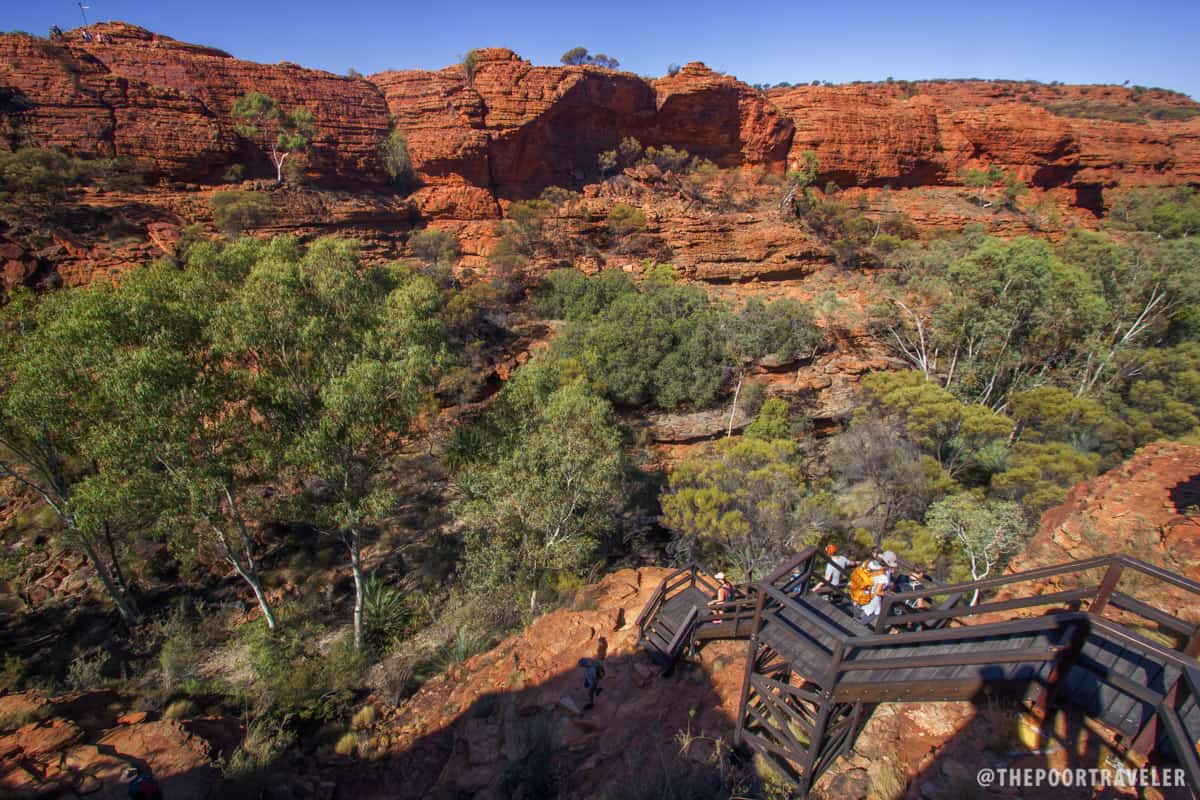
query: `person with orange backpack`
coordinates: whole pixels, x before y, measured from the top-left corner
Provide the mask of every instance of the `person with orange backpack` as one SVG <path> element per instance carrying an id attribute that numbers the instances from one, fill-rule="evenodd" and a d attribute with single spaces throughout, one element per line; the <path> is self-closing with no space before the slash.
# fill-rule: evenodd
<path id="1" fill-rule="evenodd" d="M 872 559 L 858 566 L 851 572 L 847 590 L 860 615 L 869 622 L 879 615 L 882 604 L 881 598 L 888 590 L 891 584 L 892 574 L 898 565 L 898 559 L 894 552 L 888 550 L 881 554 L 878 559 Z"/>

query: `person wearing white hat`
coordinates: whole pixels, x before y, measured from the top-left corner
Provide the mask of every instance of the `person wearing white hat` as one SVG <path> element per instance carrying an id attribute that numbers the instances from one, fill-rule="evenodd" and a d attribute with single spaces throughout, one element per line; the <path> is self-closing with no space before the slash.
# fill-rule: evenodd
<path id="1" fill-rule="evenodd" d="M 879 555 L 879 561 L 872 561 L 868 568 L 873 573 L 871 589 L 871 599 L 861 610 L 863 614 L 868 620 L 872 620 L 879 615 L 882 605 L 882 597 L 888 590 L 891 584 L 893 574 L 898 565 L 898 559 L 894 551 L 888 550 Z"/>
<path id="2" fill-rule="evenodd" d="M 718 584 L 717 598 L 708 603 L 709 606 L 719 606 L 725 603 L 731 602 L 734 598 L 735 587 L 732 582 L 728 580 L 724 572 L 717 572 L 714 576 Z M 720 624 L 721 620 L 714 620 L 714 624 Z"/>

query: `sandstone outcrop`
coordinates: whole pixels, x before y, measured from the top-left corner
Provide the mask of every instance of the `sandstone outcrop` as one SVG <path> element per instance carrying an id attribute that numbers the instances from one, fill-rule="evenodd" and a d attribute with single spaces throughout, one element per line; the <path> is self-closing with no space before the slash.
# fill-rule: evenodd
<path id="1" fill-rule="evenodd" d="M 1040 529 L 1023 553 L 1009 565 L 1011 572 L 1121 552 L 1192 579 L 1200 574 L 1200 447 L 1176 442 L 1157 442 L 1144 447 L 1122 465 L 1073 488 L 1064 502 L 1043 514 Z M 1155 583 L 1154 595 L 1138 597 L 1194 623 L 1200 623 L 1200 611 L 1192 594 Z M 1136 576 L 1121 583 L 1120 590 L 1138 596 Z"/>
<path id="2" fill-rule="evenodd" d="M 821 165 L 820 179 L 851 185 L 907 187 L 959 183 L 962 169 L 997 164 L 1038 188 L 1070 187 L 1078 192 L 1077 203 L 1099 212 L 1098 190 L 1109 187 L 1195 182 L 1200 121 L 1195 104 L 1184 96 L 1160 91 L 1107 86 L 1062 86 L 1002 81 L 926 81 L 795 87 L 769 90 L 768 97 L 797 123 L 788 158 L 793 165 L 800 164 L 807 149 L 816 153 Z M 1178 119 L 1151 119 L 1154 113 Z"/>
<path id="3" fill-rule="evenodd" d="M 595 66 L 538 67 L 501 48 L 477 50 L 471 76 L 460 64 L 436 71 L 386 71 L 365 79 L 344 77 L 283 63 L 268 65 L 242 61 L 213 48 L 183 43 L 122 22 L 91 26 L 91 42 L 78 29 L 53 42 L 22 35 L 0 35 L 0 81 L 9 147 L 23 140 L 89 154 L 131 155 L 169 179 L 212 182 L 254 150 L 236 134 L 228 113 L 235 98 L 250 91 L 265 91 L 289 109 L 304 105 L 315 114 L 318 129 L 305 166 L 311 178 L 328 187 L 387 186 L 377 147 L 394 125 L 406 135 L 421 187 L 415 195 L 420 208 L 433 218 L 482 219 L 498 216 L 497 200 L 532 197 L 547 185 L 579 186 L 595 177 L 597 153 L 632 135 L 646 145 L 673 145 L 727 167 L 755 164 L 781 170 L 812 149 L 821 161 L 820 179 L 842 184 L 905 187 L 958 184 L 962 168 L 995 163 L 1040 188 L 1069 187 L 1079 191 L 1078 202 L 1096 209 L 1098 188 L 1200 180 L 1200 121 L 1195 103 L 1175 93 L 1107 86 L 1075 87 L 996 81 L 928 81 L 792 87 L 761 92 L 696 62 L 655 81 Z"/>
<path id="4" fill-rule="evenodd" d="M 88 795 L 99 798 L 121 798 L 127 796 L 127 787 L 122 784 L 122 776 L 131 765 L 149 766 L 167 797 L 183 800 L 199 800 L 209 797 L 221 778 L 206 741 L 190 733 L 182 722 L 168 720 L 146 721 L 146 714 L 115 716 L 111 710 L 116 696 L 104 692 L 47 697 L 37 693 L 0 695 L 0 795 L 14 798 Z"/>

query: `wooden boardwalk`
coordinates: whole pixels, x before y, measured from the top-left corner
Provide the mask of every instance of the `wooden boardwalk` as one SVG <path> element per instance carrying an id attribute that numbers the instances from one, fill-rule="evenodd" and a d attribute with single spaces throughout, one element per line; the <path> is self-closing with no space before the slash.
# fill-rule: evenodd
<path id="1" fill-rule="evenodd" d="M 1193 593 L 1200 604 L 1200 584 L 1121 555 L 951 586 L 937 586 L 884 598 L 882 614 L 869 625 L 854 614 L 846 596 L 821 582 L 824 554 L 809 548 L 764 580 L 739 587 L 737 600 L 717 606 L 715 581 L 696 564 L 668 575 L 638 619 L 645 648 L 668 670 L 678 657 L 716 637 L 751 640 L 739 712 L 738 742 L 764 756 L 792 778 L 802 796 L 818 774 L 851 746 L 873 703 L 968 700 L 1004 693 L 1028 702 L 1035 716 L 1045 714 L 1051 702 L 1071 703 L 1122 734 L 1132 756 L 1142 758 L 1155 751 L 1180 763 L 1197 798 L 1200 790 L 1200 626 L 1116 590 L 1123 572 Z M 1030 582 L 1063 577 L 1062 585 L 1078 587 L 1043 593 L 1021 588 Z M 1142 635 L 1146 629 L 1159 630 L 1161 639 L 1181 643 L 1174 648 Z M 1128 627 L 1130 613 L 1147 621 L 1142 630 Z M 1120 622 L 1105 616 L 1108 607 L 1121 610 Z"/>

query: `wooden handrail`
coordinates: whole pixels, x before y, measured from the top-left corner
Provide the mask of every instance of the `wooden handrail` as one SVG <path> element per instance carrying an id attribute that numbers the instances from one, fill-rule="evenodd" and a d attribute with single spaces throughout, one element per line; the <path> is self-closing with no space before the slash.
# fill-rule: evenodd
<path id="1" fill-rule="evenodd" d="M 816 554 L 817 550 L 814 546 L 808 546 L 803 549 L 790 561 L 785 562 L 769 575 L 759 582 L 773 585 L 785 574 L 789 575 L 794 568 L 811 559 Z"/>
<path id="2" fill-rule="evenodd" d="M 694 605 L 676 632 L 669 645 L 667 655 L 673 657 L 678 651 L 685 637 L 690 636 L 692 627 L 694 624 L 698 615 L 698 610 Z"/>
<path id="3" fill-rule="evenodd" d="M 1084 622 L 1090 620 L 1087 612 L 1062 612 L 1054 614 L 985 624 L 931 630 L 905 631 L 852 637 L 849 642 L 853 648 L 901 647 L 921 643 L 951 641 L 967 639 L 984 639 L 1050 630 L 1058 630 L 1073 622 Z"/>
<path id="4" fill-rule="evenodd" d="M 904 605 L 910 594 L 885 594 L 880 617 L 886 621 L 886 626 L 903 626 L 928 621 L 934 621 L 948 618 L 955 619 L 997 612 L 1079 601 L 1094 596 L 1097 587 L 1088 587 L 1002 601 L 995 601 L 973 606 L 952 606 L 945 609 L 923 610 L 911 610 L 899 615 L 889 615 L 890 610 L 898 605 Z"/>
<path id="5" fill-rule="evenodd" d="M 1200 756 L 1197 752 L 1194 733 L 1188 731 L 1181 716 L 1177 710 L 1168 706 L 1160 706 L 1156 711 L 1178 760 L 1184 771 L 1194 796 L 1200 796 Z"/>

